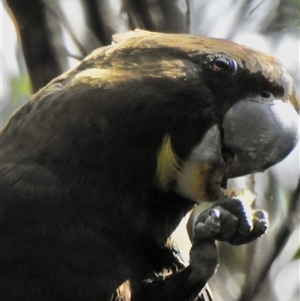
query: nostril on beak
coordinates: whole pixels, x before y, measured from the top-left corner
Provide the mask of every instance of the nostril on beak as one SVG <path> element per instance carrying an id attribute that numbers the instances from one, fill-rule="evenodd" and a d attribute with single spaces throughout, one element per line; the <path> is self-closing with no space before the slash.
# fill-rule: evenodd
<path id="1" fill-rule="evenodd" d="M 267 100 L 271 99 L 274 99 L 274 97 L 272 93 L 268 91 L 264 91 L 262 92 L 261 92 L 260 96 L 264 99 L 269 99 Z"/>

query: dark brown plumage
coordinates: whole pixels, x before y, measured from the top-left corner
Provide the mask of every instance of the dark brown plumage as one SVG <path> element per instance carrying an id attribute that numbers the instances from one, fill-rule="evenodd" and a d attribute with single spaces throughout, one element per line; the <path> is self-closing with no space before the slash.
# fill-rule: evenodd
<path id="1" fill-rule="evenodd" d="M 218 262 L 215 239 L 224 240 L 234 244 L 248 243 L 266 232 L 267 218 L 262 211 L 248 212 L 242 202 L 226 195 L 221 186 L 227 178 L 263 170 L 283 159 L 293 148 L 297 141 L 298 101 L 294 92 L 292 80 L 285 68 L 273 57 L 229 41 L 188 36 L 135 31 L 115 36 L 115 44 L 94 51 L 75 68 L 55 79 L 33 96 L 31 100 L 13 115 L 1 135 L 1 246 L 0 293 L 4 300 L 171 300 L 202 300 L 209 300 L 208 292 L 202 290 L 206 282 L 215 272 Z M 210 208 L 199 216 L 194 227 L 194 238 L 190 256 L 190 264 L 186 267 L 179 260 L 180 255 L 169 238 L 185 214 L 201 201 L 215 202 Z M 248 120 L 244 126 L 241 121 L 247 117 L 260 116 L 261 125 Z M 289 121 L 277 110 L 278 106 L 290 115 Z M 244 143 L 245 134 L 249 139 Z"/>

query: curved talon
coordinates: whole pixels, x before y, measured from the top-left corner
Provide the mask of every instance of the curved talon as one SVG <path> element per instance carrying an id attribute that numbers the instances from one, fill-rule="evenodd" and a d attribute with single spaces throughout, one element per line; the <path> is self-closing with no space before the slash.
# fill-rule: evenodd
<path id="1" fill-rule="evenodd" d="M 215 209 L 212 210 L 210 214 L 214 220 L 215 222 L 218 218 L 219 220 L 220 214 L 220 210 L 215 208 Z"/>
<path id="2" fill-rule="evenodd" d="M 228 242 L 233 245 L 239 245 L 248 243 L 253 241 L 260 237 L 266 233 L 268 229 L 268 216 L 266 212 L 259 210 L 255 211 L 253 211 L 252 216 L 253 228 L 252 226 L 251 232 L 247 235 L 238 235 L 233 239 Z"/>
<path id="3" fill-rule="evenodd" d="M 266 211 L 260 210 L 256 210 L 252 213 L 253 219 L 264 220 L 268 220 L 268 213 Z"/>
<path id="4" fill-rule="evenodd" d="M 248 243 L 258 238 L 266 233 L 268 228 L 268 216 L 266 212 L 259 210 L 252 210 L 250 206 L 248 206 L 238 199 L 227 196 L 222 196 L 219 201 L 215 202 L 211 207 L 201 213 L 196 220 L 193 231 L 193 238 L 194 242 L 199 242 L 211 239 L 214 239 L 222 241 L 226 241 L 234 245 L 239 245 Z"/>
<path id="5" fill-rule="evenodd" d="M 260 210 L 258 210 L 253 213 L 253 228 L 252 232 L 256 233 L 258 236 L 258 237 L 265 234 L 267 232 L 269 225 L 268 220 L 268 216 L 267 212 Z"/>
<path id="6" fill-rule="evenodd" d="M 202 219 L 197 220 L 194 227 L 193 240 L 195 241 L 199 241 L 204 240 L 210 238 L 214 238 L 215 235 L 219 232 L 220 228 L 220 221 L 219 216 L 220 218 L 220 211 L 216 208 L 211 210 L 210 210 L 204 222 L 200 221 L 198 221 Z"/>

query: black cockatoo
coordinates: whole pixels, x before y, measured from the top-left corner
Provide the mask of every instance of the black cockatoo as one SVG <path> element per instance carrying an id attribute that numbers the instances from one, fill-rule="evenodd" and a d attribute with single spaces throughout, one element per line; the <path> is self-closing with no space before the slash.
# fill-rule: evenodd
<path id="1" fill-rule="evenodd" d="M 1 199 L 0 300 L 87 301 L 155 301 L 212 300 L 204 285 L 217 269 L 218 257 L 215 240 L 223 240 L 233 244 L 249 243 L 267 231 L 267 218 L 263 211 L 249 211 L 240 199 L 229 195 L 223 187 L 229 178 L 265 170 L 282 159 L 294 148 L 298 138 L 299 105 L 290 75 L 278 60 L 271 56 L 225 40 L 185 35 L 135 31 L 114 36 L 114 44 L 96 50 L 89 55 L 75 68 L 56 78 L 37 93 L 13 115 L 1 134 Z M 213 204 L 195 220 L 189 266 L 183 265 L 179 251 L 174 248 L 170 236 L 187 212 L 201 201 L 209 201 Z"/>

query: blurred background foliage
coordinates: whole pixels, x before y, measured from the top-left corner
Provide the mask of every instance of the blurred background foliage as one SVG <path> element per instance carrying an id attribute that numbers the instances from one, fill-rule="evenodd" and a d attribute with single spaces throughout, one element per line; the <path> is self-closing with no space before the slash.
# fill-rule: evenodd
<path id="1" fill-rule="evenodd" d="M 293 76 L 298 94 L 300 82 L 299 70 L 300 6 L 299 0 L 130 0 L 29 0 L 25 1 L 7 0 L 1 3 L 2 36 L 1 53 L 1 128 L 5 125 L 14 110 L 27 101 L 31 94 L 46 84 L 56 76 L 77 64 L 79 60 L 95 48 L 111 43 L 111 34 L 137 28 L 165 32 L 188 33 L 229 39 L 278 56 Z M 269 214 L 270 226 L 268 234 L 256 242 L 246 246 L 233 247 L 223 243 L 219 244 L 221 261 L 217 274 L 209 281 L 216 301 L 300 301 L 300 223 L 299 176 L 300 170 L 299 145 L 282 163 L 263 173 L 229 181 L 229 189 L 247 188 L 256 194 L 255 206 L 267 210 Z M 202 210 L 200 205 L 196 210 Z"/>

